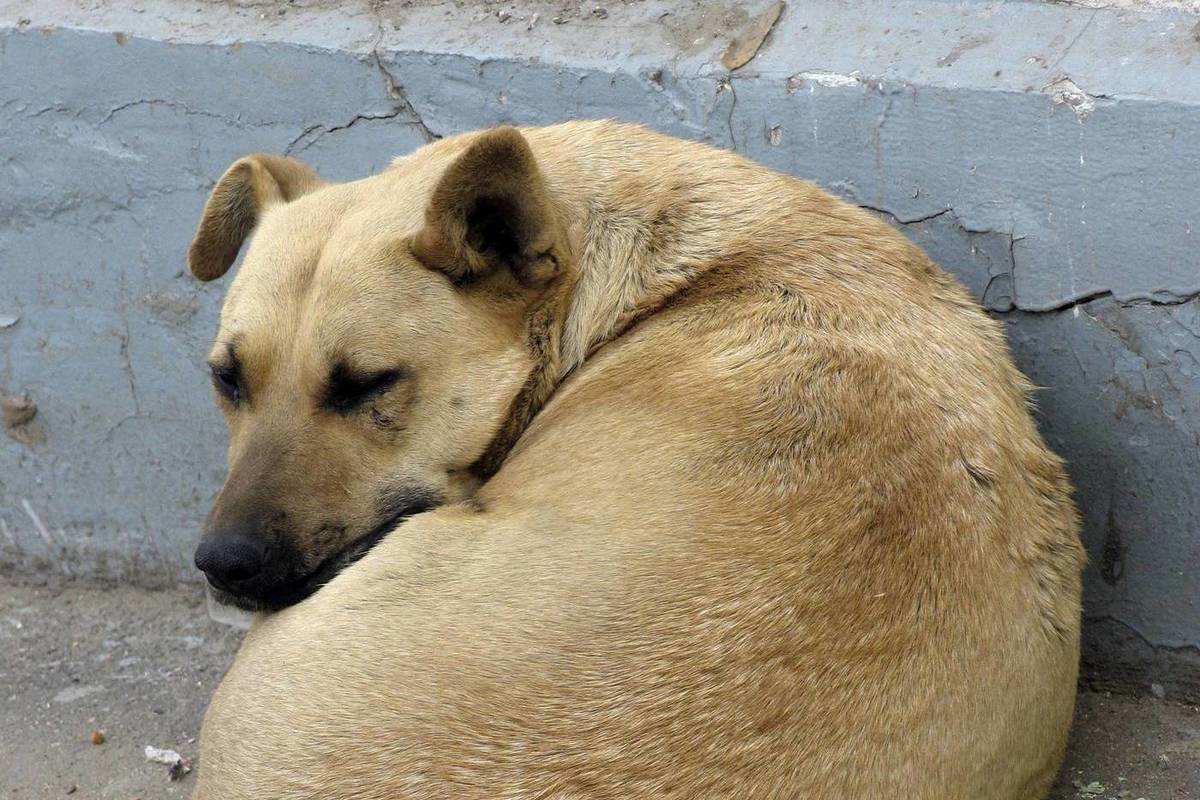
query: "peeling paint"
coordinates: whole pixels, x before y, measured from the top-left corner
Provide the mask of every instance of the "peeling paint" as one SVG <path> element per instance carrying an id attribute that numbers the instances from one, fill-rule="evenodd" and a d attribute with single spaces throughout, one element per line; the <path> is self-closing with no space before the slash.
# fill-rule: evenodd
<path id="1" fill-rule="evenodd" d="M 1192 291 L 1181 294 L 1162 290 L 1153 292 L 1129 294 L 1118 296 L 1112 289 L 1102 289 L 1064 298 L 1048 304 L 1038 304 L 1026 303 L 1019 306 L 1019 310 L 1030 313 L 1052 313 L 1076 309 L 1088 303 L 1102 299 L 1112 299 L 1120 306 L 1127 307 L 1140 305 L 1155 306 L 1172 306 L 1190 303 L 1200 298 L 1200 287 Z"/>
<path id="2" fill-rule="evenodd" d="M 901 217 L 887 209 L 866 204 L 860 206 L 878 214 L 903 232 L 944 268 L 952 272 L 965 283 L 976 299 L 983 307 L 995 313 L 1006 313 L 1015 309 L 1016 303 L 1013 278 L 1015 270 L 1013 247 L 1014 238 L 1011 232 L 974 228 L 966 224 L 953 208 L 945 208 L 912 217 Z"/>
<path id="3" fill-rule="evenodd" d="M 949 67 L 953 65 L 966 53 L 988 43 L 993 40 L 990 35 L 975 35 L 965 37 L 947 54 L 937 59 L 936 64 L 940 67 Z"/>
<path id="4" fill-rule="evenodd" d="M 821 86 L 827 88 L 857 87 L 862 85 L 863 81 L 860 73 L 856 71 L 849 74 L 843 74 L 827 71 L 816 70 L 796 73 L 787 79 L 786 84 L 789 93 L 794 93 L 804 87 Z"/>
<path id="5" fill-rule="evenodd" d="M 0 410 L 5 430 L 9 437 L 27 446 L 42 444 L 46 441 L 45 433 L 36 419 L 38 412 L 38 407 L 28 394 L 10 395 L 0 392 Z"/>
<path id="6" fill-rule="evenodd" d="M 776 0 L 762 12 L 751 20 L 730 42 L 721 57 L 721 64 L 730 71 L 739 69 L 748 63 L 757 55 L 765 40 L 774 28 L 785 7 L 783 0 Z"/>
<path id="7" fill-rule="evenodd" d="M 1055 105 L 1067 105 L 1075 114 L 1079 121 L 1084 120 L 1096 107 L 1095 98 L 1084 91 L 1069 76 L 1061 75 L 1043 87 L 1042 91 L 1050 94 Z"/>

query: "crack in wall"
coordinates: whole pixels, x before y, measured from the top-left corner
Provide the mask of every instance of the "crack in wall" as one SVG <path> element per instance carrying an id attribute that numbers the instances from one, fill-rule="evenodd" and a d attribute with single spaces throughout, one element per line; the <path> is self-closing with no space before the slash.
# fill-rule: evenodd
<path id="1" fill-rule="evenodd" d="M 384 82 L 385 90 L 397 110 L 407 112 L 421 131 L 427 143 L 443 137 L 430 129 L 409 98 L 406 90 L 385 65 L 379 50 L 384 38 L 384 23 L 379 2 L 372 2 L 371 9 L 375 17 L 376 35 L 370 49 L 371 57 Z"/>
<path id="2" fill-rule="evenodd" d="M 1095 9 L 1078 33 L 1067 46 L 1056 61 L 1050 67 L 1050 69 L 1057 68 L 1066 58 L 1091 26 L 1099 13 L 1099 9 Z"/>
<path id="3" fill-rule="evenodd" d="M 123 330 L 117 334 L 120 342 L 120 356 L 123 368 L 126 375 L 131 397 L 134 407 L 134 415 L 140 415 L 142 411 L 138 395 L 135 375 L 129 351 L 129 345 L 132 337 L 128 317 L 128 310 L 124 299 L 127 295 L 127 291 L 124 272 L 122 271 L 120 281 L 120 303 L 118 311 L 123 325 Z"/>
<path id="4" fill-rule="evenodd" d="M 179 102 L 159 99 L 139 99 L 116 106 L 110 109 L 101 120 L 96 123 L 97 128 L 109 122 L 118 114 L 131 108 L 142 106 L 161 106 L 182 111 L 187 115 L 208 117 L 241 124 L 241 120 L 235 120 L 218 113 L 193 109 Z"/>
<path id="5" fill-rule="evenodd" d="M 331 127 L 318 124 L 307 127 L 285 147 L 283 154 L 289 156 L 301 153 L 313 146 L 329 135 L 352 128 L 360 122 L 397 119 L 403 112 L 404 108 L 397 108 L 391 112 L 383 114 L 357 114 L 347 123 Z"/>
<path id="6" fill-rule="evenodd" d="M 1033 304 L 1016 297 L 1018 261 L 1015 244 L 1025 238 L 1009 231 L 970 228 L 962 223 L 951 206 L 928 214 L 904 218 L 884 207 L 853 201 L 860 207 L 883 216 L 896 227 L 903 228 L 929 222 L 950 215 L 953 225 L 967 235 L 1000 235 L 1008 238 L 1007 263 L 1002 271 L 990 275 L 978 301 L 987 306 L 989 311 L 999 314 L 1023 313 L 1032 314 L 1057 313 L 1073 310 L 1095 301 L 1109 299 L 1120 307 L 1185 305 L 1200 298 L 1200 287 L 1186 289 L 1181 293 L 1165 289 L 1157 289 L 1120 297 L 1113 289 L 1100 289 L 1044 304 Z M 1000 279 L 1009 279 L 1012 289 L 1011 307 L 995 309 L 986 302 L 990 290 Z"/>
<path id="7" fill-rule="evenodd" d="M 951 206 L 914 217 L 903 218 L 888 209 L 859 202 L 860 207 L 875 213 L 900 230 L 914 232 L 909 237 L 916 244 L 927 250 L 933 260 L 956 275 L 970 290 L 978 303 L 988 311 L 1002 313 L 1012 310 L 1014 273 L 1013 246 L 1014 237 L 1010 232 L 967 226 Z M 941 225 L 929 226 L 940 221 Z"/>
<path id="8" fill-rule="evenodd" d="M 1147 685 L 1156 683 L 1166 688 L 1176 702 L 1194 703 L 1200 698 L 1200 644 L 1193 643 L 1178 645 L 1155 643 L 1133 624 L 1114 615 L 1106 614 L 1084 614 L 1084 631 L 1080 679 L 1083 684 L 1095 689 L 1115 690 L 1121 692 L 1144 692 Z"/>
<path id="9" fill-rule="evenodd" d="M 932 220 L 953 213 L 953 209 L 949 207 L 922 216 L 904 219 L 887 209 L 860 202 L 854 201 L 859 207 L 885 216 L 896 225 L 901 226 L 914 225 Z M 970 233 L 992 233 L 995 231 L 979 231 L 971 230 L 960 224 L 958 226 L 964 231 Z"/>
<path id="10" fill-rule="evenodd" d="M 1110 289 L 1097 290 L 1089 292 L 1051 304 L 1034 306 L 1017 304 L 1012 310 L 1031 314 L 1054 313 L 1071 310 L 1099 300 L 1110 299 L 1119 307 L 1152 306 L 1171 306 L 1184 305 L 1200 298 L 1200 287 L 1181 295 L 1167 290 L 1158 290 L 1142 295 L 1135 295 L 1123 298 L 1117 297 L 1114 291 Z"/>
<path id="11" fill-rule="evenodd" d="M 376 67 L 383 77 L 389 97 L 399 106 L 399 110 L 406 112 L 411 115 L 412 121 L 421 131 L 427 143 L 442 138 L 441 135 L 430 129 L 411 102 L 403 85 L 398 82 L 384 64 L 377 50 L 373 49 L 372 54 Z"/>
<path id="12" fill-rule="evenodd" d="M 377 49 L 373 48 L 370 55 L 370 60 L 383 79 L 385 91 L 393 106 L 392 111 L 380 114 L 357 114 L 346 123 L 329 127 L 319 123 L 308 126 L 292 139 L 284 149 L 283 154 L 290 156 L 304 152 L 329 135 L 349 129 L 361 122 L 368 121 L 392 120 L 407 116 L 406 123 L 419 129 L 426 143 L 439 139 L 440 135 L 431 130 L 409 100 L 405 89 L 385 66 Z"/>
<path id="13" fill-rule="evenodd" d="M 1107 613 L 1094 615 L 1085 614 L 1083 618 L 1086 623 L 1105 622 L 1111 622 L 1126 630 L 1135 638 L 1148 648 L 1154 651 L 1175 654 L 1194 654 L 1200 657 L 1200 643 L 1196 643 L 1181 645 L 1172 645 L 1156 644 L 1132 624 L 1112 614 Z"/>
<path id="14" fill-rule="evenodd" d="M 247 121 L 240 117 L 233 117 L 212 111 L 193 108 L 177 101 L 154 98 L 133 100 L 111 107 L 83 104 L 76 106 L 54 105 L 46 106 L 33 113 L 20 116 L 20 120 L 33 120 L 49 115 L 59 115 L 84 124 L 89 129 L 97 129 L 110 123 L 119 115 L 128 110 L 142 106 L 160 107 L 167 108 L 180 112 L 186 116 L 196 116 L 218 120 L 229 125 L 246 128 L 270 128 L 289 124 L 280 120 Z M 88 123 L 84 115 L 96 114 L 100 117 L 94 122 Z M 12 115 L 12 119 L 16 119 L 18 115 Z"/>

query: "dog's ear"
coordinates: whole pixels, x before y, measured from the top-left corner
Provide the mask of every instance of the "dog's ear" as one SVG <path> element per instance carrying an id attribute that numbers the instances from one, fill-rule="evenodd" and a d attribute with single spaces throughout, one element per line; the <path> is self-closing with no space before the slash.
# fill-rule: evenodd
<path id="1" fill-rule="evenodd" d="M 569 251 L 534 155 L 526 139 L 514 128 L 503 127 L 483 133 L 448 167 L 435 188 L 425 214 L 424 228 L 412 239 L 412 252 L 427 267 L 446 273 L 455 283 L 465 283 L 501 268 L 509 269 L 524 286 L 543 286 L 562 271 Z"/>
<path id="2" fill-rule="evenodd" d="M 267 154 L 252 154 L 233 163 L 216 184 L 206 203 L 197 231 L 188 251 L 188 266 L 193 275 L 203 281 L 210 281 L 223 275 L 234 262 L 245 239 L 253 229 L 264 210 L 274 204 L 288 202 L 321 186 L 324 182 L 311 167 L 295 159 Z"/>

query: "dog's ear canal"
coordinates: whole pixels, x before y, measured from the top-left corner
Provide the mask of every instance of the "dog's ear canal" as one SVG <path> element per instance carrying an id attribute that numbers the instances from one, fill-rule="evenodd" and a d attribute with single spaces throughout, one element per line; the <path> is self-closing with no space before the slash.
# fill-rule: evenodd
<path id="1" fill-rule="evenodd" d="M 236 259 L 243 242 L 256 225 L 263 211 L 271 205 L 288 202 L 325 184 L 314 170 L 302 162 L 292 158 L 267 154 L 253 154 L 235 161 L 217 182 L 205 205 L 198 228 L 188 252 L 188 266 L 193 275 L 204 282 L 223 276 Z"/>
<path id="2" fill-rule="evenodd" d="M 537 161 L 527 141 L 515 128 L 507 127 L 484 132 L 447 168 L 434 191 L 426 211 L 424 228 L 412 239 L 412 252 L 425 266 L 446 273 L 456 283 L 463 284 L 502 268 L 510 270 L 523 286 L 544 286 L 564 269 L 568 252 L 560 223 L 553 208 Z"/>

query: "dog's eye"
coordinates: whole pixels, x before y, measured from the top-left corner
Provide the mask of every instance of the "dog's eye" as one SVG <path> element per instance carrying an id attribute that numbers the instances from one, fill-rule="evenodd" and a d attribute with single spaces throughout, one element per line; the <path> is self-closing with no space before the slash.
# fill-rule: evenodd
<path id="1" fill-rule="evenodd" d="M 352 411 L 368 399 L 385 392 L 406 376 L 406 371 L 401 369 L 392 369 L 362 374 L 355 373 L 340 364 L 332 371 L 325 403 L 327 407 L 340 413 Z"/>
<path id="2" fill-rule="evenodd" d="M 239 369 L 218 365 L 212 365 L 211 370 L 213 385 L 220 394 L 231 402 L 236 404 L 242 400 L 244 394 L 241 385 Z"/>

